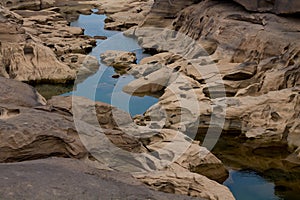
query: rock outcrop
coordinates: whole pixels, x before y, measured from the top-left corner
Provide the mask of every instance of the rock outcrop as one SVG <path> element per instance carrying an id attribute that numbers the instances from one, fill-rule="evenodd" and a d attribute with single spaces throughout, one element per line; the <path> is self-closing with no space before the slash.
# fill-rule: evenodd
<path id="1" fill-rule="evenodd" d="M 158 54 L 165 57 L 167 62 L 161 61 L 158 55 L 147 63 L 150 70 L 155 63 L 159 63 L 197 81 L 193 89 L 201 105 L 207 110 L 199 110 L 199 130 L 206 130 L 210 127 L 215 127 L 214 122 L 208 122 L 215 114 L 211 108 L 219 102 L 223 106 L 218 106 L 220 118 L 225 118 L 224 126 L 220 127 L 216 126 L 226 132 L 240 133 L 244 136 L 251 138 L 260 137 L 265 138 L 256 140 L 261 145 L 274 143 L 274 138 L 283 143 L 287 142 L 288 135 L 293 136 L 293 140 L 297 141 L 296 136 L 298 131 L 290 127 L 297 127 L 297 111 L 299 106 L 297 93 L 300 79 L 299 70 L 299 23 L 299 18 L 285 18 L 266 13 L 250 13 L 245 11 L 232 2 L 224 3 L 213 1 L 204 1 L 185 8 L 177 14 L 176 19 L 168 24 L 169 30 L 152 27 L 147 24 L 147 19 L 143 26 L 126 32 L 128 35 L 137 37 L 140 43 L 144 48 L 161 52 L 167 51 L 171 53 L 166 57 L 166 53 Z M 148 110 L 145 115 L 145 119 L 152 115 L 156 116 L 164 111 L 175 113 L 180 108 L 173 105 L 181 98 L 187 98 L 188 94 L 181 94 L 177 97 L 170 95 L 174 89 L 170 90 L 167 88 L 159 103 Z M 248 119 L 242 117 L 244 113 L 249 113 L 243 107 L 244 103 L 255 110 L 250 111 Z M 177 122 L 168 115 L 161 116 L 161 120 L 166 118 L 173 125 Z M 283 102 L 286 111 L 281 112 L 280 106 L 274 102 Z M 152 15 L 158 12 L 159 8 L 153 7 Z M 177 112 L 176 116 L 180 118 L 183 112 Z M 135 68 L 140 69 L 148 68 L 141 65 Z M 279 98 L 280 93 L 285 96 L 285 100 Z M 157 5 L 166 1 L 156 1 Z M 286 122 L 280 121 L 281 116 L 287 116 L 282 118 Z M 242 112 L 233 114 L 237 109 Z M 257 102 L 265 108 L 259 108 Z M 183 89 L 185 84 L 180 83 Z M 267 109 L 269 114 L 264 115 Z M 278 118 L 278 123 L 273 121 Z M 178 9 L 183 8 L 178 5 Z M 291 97 L 291 101 L 287 100 Z M 174 128 L 178 126 L 170 126 Z"/>
<path id="2" fill-rule="evenodd" d="M 3 104 L 10 105 L 27 107 L 31 107 L 45 105 L 46 101 L 34 88 L 20 82 L 1 77 L 0 78 L 0 92 L 1 90 L 0 103 Z"/>
<path id="3" fill-rule="evenodd" d="M 287 1 L 285 0 L 276 0 L 272 1 L 264 0 L 256 0 L 252 1 L 248 0 L 233 0 L 235 1 L 243 6 L 248 10 L 252 11 L 267 12 L 272 12 L 278 14 L 290 14 L 299 13 L 300 11 L 300 2 L 296 0 Z"/>
<path id="4" fill-rule="evenodd" d="M 174 191 L 179 194 L 188 194 L 189 186 L 180 182 L 181 178 L 193 177 L 194 189 L 193 196 L 202 197 L 206 199 L 213 199 L 220 198 L 224 195 L 230 199 L 234 199 L 232 195 L 227 188 L 214 181 L 210 180 L 204 176 L 215 180 L 222 181 L 227 177 L 228 173 L 221 162 L 205 148 L 194 142 L 181 132 L 169 129 L 160 129 L 153 126 L 138 126 L 134 124 L 129 114 L 104 103 L 90 101 L 81 97 L 54 97 L 45 104 L 33 88 L 23 83 L 13 80 L 2 78 L 3 83 L 7 80 L 7 84 L 3 84 L 3 92 L 8 91 L 11 86 L 17 87 L 12 91 L 22 90 L 23 100 L 14 100 L 14 93 L 3 93 L 1 101 L 11 100 L 11 104 L 0 103 L 1 111 L 0 121 L 1 125 L 0 134 L 1 141 L 0 146 L 0 162 L 16 162 L 51 157 L 67 157 L 80 159 L 95 166 L 107 169 L 113 169 L 131 173 L 135 176 L 151 172 L 151 175 L 169 173 L 181 174 L 180 179 L 175 176 L 168 180 L 164 177 L 164 182 L 179 181 L 179 184 L 171 184 Z M 150 182 L 160 184 L 161 179 L 157 179 Z M 206 191 L 209 185 L 213 185 L 215 189 Z M 202 184 L 197 184 L 200 179 Z M 221 192 L 216 194 L 215 190 Z"/>
<path id="5" fill-rule="evenodd" d="M 108 15 L 108 17 L 106 20 L 105 28 L 109 30 L 117 30 L 122 31 L 127 30 L 127 29 L 140 24 L 145 18 L 149 12 L 153 3 L 153 0 L 144 0 L 140 1 L 132 0 L 116 0 L 112 1 L 108 0 L 102 0 L 101 5 L 99 9 L 101 13 L 104 13 Z"/>
<path id="6" fill-rule="evenodd" d="M 125 70 L 130 67 L 131 64 L 135 64 L 137 59 L 135 53 L 131 52 L 119 51 L 115 51 L 109 50 L 111 51 L 107 51 L 101 54 L 100 57 L 102 60 L 106 65 L 111 66 L 118 70 Z"/>
<path id="7" fill-rule="evenodd" d="M 261 13 L 249 12 L 233 2 L 224 2 L 208 0 L 182 8 L 178 5 L 176 17 L 159 21 L 155 25 L 156 18 L 168 18 L 168 9 L 153 7 L 142 26 L 133 28 L 125 32 L 127 36 L 136 37 L 142 47 L 155 55 L 149 58 L 142 60 L 140 64 L 132 66 L 129 72 L 138 78 L 123 89 L 135 84 L 135 88 L 141 88 L 149 82 L 148 77 L 165 68 L 170 69 L 173 74 L 162 92 L 159 102 L 146 111 L 144 115 L 135 118 L 135 123 L 151 127 L 163 127 L 175 130 L 179 130 L 193 138 L 199 139 L 202 145 L 211 149 L 221 140 L 218 150 L 213 151 L 230 166 L 255 170 L 269 177 L 274 176 L 273 172 L 291 174 L 292 180 L 297 180 L 300 160 L 298 142 L 300 137 L 299 132 L 299 88 L 300 82 L 299 37 L 299 19 L 294 16 L 284 17 L 269 13 Z M 278 187 L 284 187 L 296 191 L 299 186 L 290 186 L 272 177 Z M 156 1 L 156 4 L 167 4 L 167 0 Z M 176 78 L 174 77 L 184 77 L 184 81 Z M 192 134 L 196 128 L 198 135 Z M 241 155 L 235 155 L 241 150 Z"/>
<path id="8" fill-rule="evenodd" d="M 48 159 L 38 160 L 16 163 L 6 164 L 0 164 L 0 176 L 4 178 L 0 182 L 0 194 L 3 199 L 31 199 L 35 200 L 42 199 L 59 199 L 57 200 L 72 199 L 76 200 L 85 199 L 111 199 L 115 198 L 120 199 L 149 199 L 166 200 L 170 199 L 179 200 L 187 200 L 200 199 L 183 195 L 169 194 L 152 190 L 133 178 L 129 175 L 124 173 L 93 168 L 81 161 L 72 159 L 60 158 L 52 158 Z"/>
<path id="9" fill-rule="evenodd" d="M 135 177 L 152 187 L 157 189 L 159 191 L 178 194 L 183 194 L 191 196 L 200 197 L 204 199 L 210 199 L 215 200 L 219 199 L 230 200 L 234 197 L 228 192 L 227 188 L 221 188 L 212 181 L 211 181 L 205 177 L 198 174 L 193 174 L 187 173 L 183 171 L 173 172 L 169 171 L 167 172 L 159 172 L 143 174 L 136 174 Z"/>
<path id="10" fill-rule="evenodd" d="M 76 74 L 80 69 L 83 64 L 83 60 L 91 60 L 91 58 L 81 59 L 81 63 L 72 59 L 66 59 L 66 57 L 70 57 L 70 53 L 76 53 L 85 54 L 90 51 L 95 44 L 95 40 L 87 37 L 83 37 L 83 31 L 81 28 L 69 27 L 68 23 L 56 9 L 51 9 L 39 11 L 17 10 L 13 12 L 1 6 L 0 11 L 3 19 L 1 22 L 3 29 L 0 34 L 1 42 L 0 60 L 1 64 L 0 75 L 12 79 L 36 83 L 66 83 L 74 81 Z M 85 70 L 85 74 L 94 72 L 99 66 L 85 64 L 85 68 L 90 70 Z M 76 61 L 78 65 L 74 65 Z"/>

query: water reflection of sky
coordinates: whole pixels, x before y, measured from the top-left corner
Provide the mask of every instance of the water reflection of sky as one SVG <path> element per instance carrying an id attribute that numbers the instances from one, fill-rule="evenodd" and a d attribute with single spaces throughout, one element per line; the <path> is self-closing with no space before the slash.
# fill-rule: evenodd
<path id="1" fill-rule="evenodd" d="M 135 79 L 130 75 L 123 75 L 117 79 L 113 79 L 112 77 L 115 73 L 114 69 L 105 65 L 103 62 L 100 67 L 97 73 L 85 80 L 84 82 L 77 84 L 76 89 L 72 94 L 79 96 L 83 96 L 98 101 L 104 102 L 113 105 L 130 113 L 132 116 L 144 113 L 147 109 L 158 101 L 157 98 L 148 96 L 142 97 L 132 96 L 127 94 L 122 91 L 123 86 Z M 104 21 L 106 17 L 105 15 L 100 15 L 93 14 L 89 15 L 80 15 L 77 21 L 71 23 L 71 26 L 85 28 L 85 34 L 91 36 L 107 36 L 108 40 L 97 40 L 97 45 L 90 54 L 100 59 L 100 54 L 108 50 L 134 51 L 137 56 L 138 62 L 143 58 L 149 56 L 148 54 L 144 54 L 136 40 L 124 36 L 121 32 L 115 31 L 109 31 L 104 29 Z M 72 93 L 68 93 L 64 95 L 70 95 Z"/>
<path id="2" fill-rule="evenodd" d="M 231 191 L 234 195 L 237 200 L 279 200 L 282 198 L 280 198 L 275 195 L 275 187 L 274 183 L 269 182 L 254 172 L 250 171 L 238 171 L 230 170 L 230 175 L 229 177 L 224 183 Z"/>

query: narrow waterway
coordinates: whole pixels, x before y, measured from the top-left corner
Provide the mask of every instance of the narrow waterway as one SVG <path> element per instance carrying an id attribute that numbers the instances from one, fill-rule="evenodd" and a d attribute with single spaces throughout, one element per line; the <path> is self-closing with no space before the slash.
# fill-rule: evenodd
<path id="1" fill-rule="evenodd" d="M 143 58 L 151 55 L 143 53 L 143 51 L 134 39 L 126 37 L 120 32 L 116 31 L 109 31 L 104 29 L 104 21 L 106 17 L 105 15 L 90 14 L 92 15 L 80 15 L 77 21 L 71 23 L 71 26 L 85 28 L 85 35 L 93 36 L 106 36 L 107 40 L 97 40 L 97 45 L 89 55 L 95 56 L 99 61 L 101 65 L 97 73 L 86 79 L 83 83 L 76 84 L 75 91 L 63 95 L 69 95 L 73 93 L 79 96 L 83 96 L 91 99 L 97 101 L 105 102 L 128 112 L 133 116 L 144 113 L 147 109 L 158 101 L 157 98 L 149 96 L 133 96 L 126 94 L 121 89 L 135 78 L 133 76 L 126 74 L 120 75 L 119 79 L 111 77 L 116 74 L 114 68 L 105 65 L 100 59 L 100 54 L 108 50 L 117 50 L 135 52 L 137 59 L 137 63 Z"/>
<path id="2" fill-rule="evenodd" d="M 107 66 L 99 60 L 101 65 L 97 73 L 91 76 L 84 81 L 76 85 L 75 91 L 62 94 L 65 95 L 69 95 L 73 94 L 86 97 L 90 99 L 107 103 L 129 112 L 132 116 L 144 113 L 147 109 L 158 101 L 157 98 L 149 96 L 140 97 L 127 95 L 129 94 L 122 92 L 122 87 L 134 79 L 132 76 L 125 74 L 116 79 L 111 77 L 116 73 L 112 67 Z M 105 15 L 90 14 L 92 15 L 80 15 L 77 21 L 71 23 L 72 26 L 85 28 L 85 35 L 94 36 L 106 36 L 108 40 L 97 40 L 97 45 L 90 54 L 100 59 L 100 54 L 108 50 L 118 50 L 135 52 L 137 56 L 138 62 L 143 58 L 149 56 L 148 54 L 144 54 L 142 50 L 134 39 L 125 37 L 121 32 L 115 31 L 109 31 L 104 29 L 104 21 L 106 17 Z M 276 187 L 273 181 L 265 179 L 256 172 L 249 170 L 235 170 L 227 163 L 228 167 L 230 170 L 230 176 L 224 183 L 233 193 L 237 200 L 267 200 L 294 199 L 288 197 L 276 195 Z"/>

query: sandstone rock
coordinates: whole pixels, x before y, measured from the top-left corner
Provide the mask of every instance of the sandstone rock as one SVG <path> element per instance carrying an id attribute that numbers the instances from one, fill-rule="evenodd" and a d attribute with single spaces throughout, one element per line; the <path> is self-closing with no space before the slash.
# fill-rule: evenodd
<path id="1" fill-rule="evenodd" d="M 184 8 L 193 4 L 200 1 L 194 0 L 176 1 L 160 0 L 156 0 L 152 6 L 151 10 L 147 17 L 143 23 L 143 25 L 149 26 L 160 27 L 164 27 L 168 26 L 173 19 L 176 18 L 177 13 L 183 9 Z"/>
<path id="2" fill-rule="evenodd" d="M 31 1 L 26 1 L 22 2 L 16 1 L 2 0 L 0 3 L 2 4 L 0 5 L 7 7 L 11 9 L 29 9 L 38 10 L 40 9 L 41 1 L 37 0 Z"/>
<path id="3" fill-rule="evenodd" d="M 67 54 L 60 57 L 60 59 L 64 61 L 63 62 L 69 65 L 71 69 L 72 69 L 76 70 L 77 74 L 76 83 L 80 83 L 81 82 L 91 75 L 95 73 L 96 73 L 99 68 L 100 65 L 98 59 L 94 56 L 87 55 L 81 54 Z"/>
<path id="4" fill-rule="evenodd" d="M 32 108 L 27 108 L 14 105 L 7 106 L 1 104 L 1 115 L 0 123 L 2 123 L 0 132 L 1 142 L 0 147 L 2 150 L 0 156 L 1 162 L 10 162 L 49 157 L 53 156 L 72 157 L 83 159 L 94 157 L 99 166 L 106 168 L 110 168 L 120 170 L 126 172 L 147 172 L 155 170 L 162 169 L 176 161 L 172 166 L 173 168 L 188 170 L 184 173 L 184 177 L 191 173 L 190 170 L 205 174 L 214 178 L 218 179 L 227 175 L 227 173 L 221 162 L 205 149 L 200 147 L 197 143 L 191 143 L 191 139 L 182 133 L 177 131 L 165 129 L 161 130 L 156 130 L 146 127 L 138 127 L 133 123 L 129 114 L 104 103 L 90 101 L 81 97 L 64 97 L 60 96 L 49 100 L 47 106 L 40 106 Z M 198 188 L 199 191 L 193 195 L 202 197 L 198 193 L 203 193 L 204 188 Z M 205 184 L 216 183 L 204 180 Z M 188 158 L 193 153 L 193 159 Z M 158 140 L 154 138 L 164 138 Z"/>
<path id="5" fill-rule="evenodd" d="M 1 148 L 0 162 L 11 162 L 41 158 L 53 156 L 74 157 L 81 158 L 88 154 L 84 147 L 81 143 L 73 123 L 72 122 L 72 117 L 69 117 L 35 109 L 16 107 L 11 107 L 1 104 L 1 108 L 9 112 L 16 110 L 12 114 L 1 119 L 1 128 L 0 135 L 1 139 L 0 150 Z"/>
<path id="6" fill-rule="evenodd" d="M 151 152 L 156 151 L 161 159 L 168 160 L 174 159 L 174 162 L 167 166 L 167 168 L 162 170 L 170 171 L 168 167 L 175 168 L 171 171 L 183 169 L 196 173 L 203 175 L 213 180 L 217 181 L 221 183 L 226 180 L 228 176 L 228 172 L 224 167 L 221 161 L 217 158 L 204 147 L 200 146 L 199 142 L 193 141 L 194 142 L 186 141 L 180 137 L 186 137 L 187 141 L 188 139 L 185 135 L 177 131 L 170 129 L 163 129 L 152 137 L 143 139 L 144 143 Z M 174 143 L 173 148 L 169 145 L 171 140 L 173 144 Z"/>
<path id="7" fill-rule="evenodd" d="M 128 70 L 127 73 L 132 75 L 136 78 L 139 78 L 144 77 L 152 73 L 153 72 L 158 70 L 162 68 L 164 66 L 159 63 L 155 63 L 155 64 L 134 65 L 132 65 L 131 64 L 129 72 Z"/>
<path id="8" fill-rule="evenodd" d="M 133 0 L 117 0 L 113 1 L 106 0 L 102 1 L 101 2 L 100 10 L 101 10 L 109 16 L 107 22 L 106 20 L 105 28 L 111 30 L 117 30 L 122 31 L 126 30 L 131 27 L 140 24 L 144 20 L 150 9 L 153 3 L 153 0 L 145 0 L 141 1 Z"/>
<path id="9" fill-rule="evenodd" d="M 142 77 L 131 82 L 128 85 L 124 86 L 123 91 L 130 94 L 137 94 L 150 93 L 154 93 L 158 92 L 162 90 L 168 85 L 169 81 L 170 78 L 172 74 L 172 70 L 168 68 L 164 67 L 144 77 Z"/>
<path id="10" fill-rule="evenodd" d="M 129 30 L 126 34 L 137 38 L 142 46 L 155 52 L 168 51 L 162 54 L 157 54 L 156 63 L 163 63 L 168 67 L 199 82 L 189 89 L 182 83 L 170 84 L 176 87 L 166 88 L 158 103 L 150 108 L 143 117 L 136 119 L 137 123 L 150 127 L 154 123 L 160 127 L 165 127 L 185 132 L 189 127 L 193 128 L 193 123 L 182 123 L 182 119 L 186 122 L 195 122 L 199 127 L 198 132 L 205 135 L 210 127 L 221 132 L 248 138 L 244 144 L 255 150 L 283 148 L 290 151 L 292 159 L 284 158 L 291 161 L 278 161 L 296 163 L 298 152 L 298 114 L 297 92 L 300 78 L 299 73 L 299 48 L 295 45 L 299 43 L 297 19 L 292 17 L 290 18 L 278 17 L 272 14 L 249 13 L 231 3 L 222 4 L 218 1 L 205 1 L 185 8 L 172 23 L 164 20 L 165 26 L 171 27 L 175 32 L 171 30 L 150 28 L 151 18 L 148 24 L 146 19 L 144 26 Z M 192 93 L 183 90 L 192 91 L 199 101 L 200 109 L 194 109 L 190 105 L 186 107 L 178 104 Z M 160 16 L 167 16 L 166 11 L 159 13 L 157 7 L 153 7 L 151 13 Z M 144 66 L 137 65 L 132 70 L 141 68 L 141 73 L 135 72 L 138 76 L 142 76 Z M 170 63 L 163 61 L 173 57 L 169 55 L 180 55 Z M 146 58 L 150 61 L 142 64 L 150 65 L 153 58 Z M 192 113 L 197 110 L 199 120 Z M 205 40 L 209 41 L 206 46 L 202 45 Z M 156 4 L 167 3 L 163 1 L 157 1 Z M 290 34 L 282 34 L 283 29 Z M 201 49 L 201 45 L 205 51 L 195 50 Z M 231 39 L 228 35 L 235 35 Z M 158 59 L 160 55 L 164 59 Z M 157 23 L 158 28 L 161 23 Z"/>
<path id="11" fill-rule="evenodd" d="M 270 92 L 267 94 L 256 97 L 248 97 L 232 98 L 228 99 L 229 105 L 226 111 L 228 119 L 233 119 L 237 116 L 240 116 L 241 122 L 241 129 L 247 138 L 256 138 L 258 142 L 260 140 L 267 143 L 286 142 L 286 138 L 289 145 L 293 146 L 298 143 L 297 125 L 299 122 L 296 116 L 299 114 L 299 96 L 297 87 L 292 89 L 286 89 L 278 91 Z M 287 138 L 293 137 L 293 140 Z"/>
<path id="12" fill-rule="evenodd" d="M 175 200 L 186 200 L 199 199 L 182 195 L 168 194 L 152 190 L 142 184 L 127 174 L 120 172 L 96 169 L 91 167 L 83 162 L 78 160 L 62 158 L 52 158 L 47 159 L 8 164 L 0 164 L 0 172 L 2 177 L 6 178 L 0 182 L 1 187 L 0 192 L 1 196 L 6 199 L 47 199 L 51 198 L 58 199 L 72 199 L 76 200 L 83 199 L 110 199 L 114 198 L 125 199 L 152 199 L 167 200 L 171 198 Z"/>
<path id="13" fill-rule="evenodd" d="M 2 43 L 1 61 L 6 68 L 5 69 L 6 73 L 2 74 L 6 77 L 12 78 L 21 81 L 43 82 L 58 83 L 66 83 L 75 79 L 76 75 L 76 72 L 68 67 L 68 66 L 58 61 L 54 53 L 48 48 L 40 44 L 35 43 L 31 42 L 32 43 L 13 43 Z"/>
<path id="14" fill-rule="evenodd" d="M 95 44 L 96 44 L 96 40 L 92 38 L 87 36 L 83 36 L 83 29 L 76 27 L 70 27 L 68 21 L 62 17 L 63 15 L 55 11 L 47 9 L 49 10 L 34 11 L 24 10 L 19 10 L 15 11 L 23 17 L 24 23 L 24 27 L 27 32 L 39 38 L 43 44 L 49 47 L 54 51 L 57 56 L 59 56 L 70 53 L 78 53 L 85 54 L 90 52 Z"/>
<path id="15" fill-rule="evenodd" d="M 77 72 L 71 69 L 75 67 L 72 60 L 66 58 L 73 56 L 67 54 L 76 53 L 85 54 L 90 51 L 95 44 L 96 40 L 88 37 L 83 37 L 83 31 L 81 28 L 69 27 L 67 22 L 60 13 L 54 9 L 50 9 L 38 11 L 20 10 L 15 11 L 15 13 L 2 8 L 2 14 L 5 19 L 2 23 L 10 28 L 2 31 L 0 35 L 3 49 L 0 56 L 4 67 L 0 72 L 3 76 L 24 81 L 55 83 L 66 83 L 74 80 Z M 81 70 L 85 77 L 90 74 L 94 73 L 95 69 L 89 70 L 85 68 Z M 79 62 L 83 61 L 82 55 L 76 66 L 84 64 Z M 92 67 L 96 64 L 87 64 Z"/>
<path id="16" fill-rule="evenodd" d="M 84 145 L 88 146 L 90 142 L 96 141 L 99 146 L 95 146 L 99 152 L 105 152 L 110 150 L 100 145 L 106 145 L 105 142 L 109 142 L 110 148 L 114 148 L 116 147 L 126 151 L 133 152 L 143 152 L 144 150 L 140 142 L 125 131 L 120 128 L 125 125 L 132 123 L 131 116 L 127 113 L 121 110 L 115 108 L 107 104 L 99 102 L 94 102 L 90 100 L 83 98 L 74 96 L 72 97 L 60 97 L 58 96 L 53 98 L 48 101 L 48 105 L 55 108 L 58 112 L 66 111 L 72 115 L 75 119 L 75 124 L 78 130 L 82 135 L 81 140 L 86 141 Z M 111 151 L 112 155 L 113 155 L 113 150 Z M 98 142 L 97 139 L 102 141 Z M 95 149 L 91 150 L 95 152 Z M 95 134 L 98 133 L 99 135 Z"/>
<path id="17" fill-rule="evenodd" d="M 105 40 L 108 38 L 105 36 L 94 36 L 94 39 Z"/>
<path id="18" fill-rule="evenodd" d="M 277 0 L 273 1 L 266 1 L 268 0 L 260 1 L 238 0 L 235 0 L 235 1 L 243 6 L 248 10 L 252 11 L 267 12 L 272 12 L 278 14 L 291 14 L 300 12 L 300 5 L 299 1 L 294 0 L 292 1 Z"/>
<path id="19" fill-rule="evenodd" d="M 32 87 L 17 81 L 8 79 L 1 77 L 0 78 L 0 92 L 1 90 L 0 103 L 2 104 L 19 106 L 28 107 L 32 107 L 36 106 L 45 105 L 46 104 L 46 100 L 33 88 Z"/>
<path id="20" fill-rule="evenodd" d="M 171 171 L 166 171 L 135 174 L 134 173 L 134 177 L 138 179 L 159 191 L 167 192 L 171 193 L 180 194 L 184 194 L 197 197 L 201 197 L 201 198 L 214 200 L 221 199 L 235 199 L 229 190 L 229 189 L 224 186 L 215 183 L 215 182 L 211 181 L 205 177 L 198 174 L 188 172 L 182 169 L 183 170 L 173 172 Z"/>
<path id="21" fill-rule="evenodd" d="M 135 53 L 122 51 L 106 51 L 106 52 L 101 54 L 100 56 L 102 60 L 106 65 L 111 66 L 117 69 L 125 69 L 129 67 L 130 65 L 135 63 L 136 61 L 136 57 Z"/>
<path id="22" fill-rule="evenodd" d="M 2 32 L 0 37 L 2 38 L 1 43 L 0 61 L 2 64 L 1 75 L 5 77 L 23 81 L 41 82 L 64 83 L 75 79 L 76 72 L 68 67 L 68 66 L 60 62 L 52 50 L 42 44 L 39 40 L 24 29 L 22 19 L 19 15 L 13 13 L 1 7 L 1 13 L 5 20 L 2 22 L 4 27 L 8 24 L 11 29 L 7 29 Z M 13 36 L 8 37 L 11 33 Z"/>

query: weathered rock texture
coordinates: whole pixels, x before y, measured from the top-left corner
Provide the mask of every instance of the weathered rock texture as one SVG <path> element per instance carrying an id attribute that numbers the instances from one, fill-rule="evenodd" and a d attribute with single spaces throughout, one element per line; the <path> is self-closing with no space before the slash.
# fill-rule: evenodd
<path id="1" fill-rule="evenodd" d="M 2 199 L 13 200 L 30 199 L 34 200 L 43 199 L 56 199 L 60 200 L 71 199 L 75 200 L 88 199 L 143 199 L 166 200 L 170 199 L 179 200 L 185 200 L 200 199 L 181 195 L 169 194 L 152 190 L 143 185 L 129 175 L 121 172 L 116 172 L 104 170 L 100 170 L 93 168 L 78 160 L 59 158 L 51 158 L 49 159 L 39 160 L 8 164 L 0 164 L 0 176 L 4 178 L 0 182 L 0 195 Z"/>
<path id="2" fill-rule="evenodd" d="M 0 77 L 0 92 L 1 90 L 0 103 L 2 104 L 18 106 L 31 107 L 44 105 L 46 104 L 46 100 L 32 87 L 26 85 L 20 82 Z"/>
<path id="3" fill-rule="evenodd" d="M 267 12 L 273 12 L 277 14 L 288 14 L 299 13 L 300 11 L 300 2 L 296 0 L 288 0 L 290 1 L 282 0 L 272 0 L 274 1 L 266 0 L 233 0 L 235 1 L 242 5 L 248 10 L 252 11 Z"/>
<path id="4" fill-rule="evenodd" d="M 14 162 L 51 157 L 67 157 L 80 159 L 101 168 L 118 170 L 133 173 L 134 177 L 136 172 L 144 174 L 168 173 L 181 174 L 179 178 L 174 177 L 168 180 L 164 178 L 167 182 L 177 181 L 180 183 L 172 186 L 174 191 L 179 194 L 188 194 L 189 186 L 185 184 L 181 184 L 182 180 L 190 176 L 198 178 L 189 180 L 197 190 L 191 195 L 208 199 L 216 199 L 225 196 L 229 199 L 234 199 L 228 189 L 220 184 L 205 177 L 206 176 L 219 181 L 226 179 L 228 173 L 221 162 L 204 147 L 200 147 L 199 143 L 193 142 L 180 132 L 169 129 L 158 129 L 154 127 L 140 126 L 135 125 L 129 114 L 104 103 L 90 101 L 81 97 L 53 97 L 46 104 L 32 87 L 18 81 L 1 78 L 3 88 L 0 103 L 0 150 L 0 162 Z M 16 100 L 13 92 L 7 92 L 12 87 L 16 87 L 13 91 L 22 90 L 23 100 Z M 11 104 L 5 104 L 4 100 L 10 100 Z M 197 181 L 201 180 L 202 185 L 197 185 Z"/>
<path id="5" fill-rule="evenodd" d="M 228 152 L 227 160 L 241 164 L 237 167 L 250 168 L 271 175 L 273 170 L 288 173 L 298 173 L 300 159 L 298 142 L 300 138 L 299 129 L 299 105 L 300 65 L 299 55 L 300 33 L 299 18 L 294 14 L 299 12 L 299 1 L 237 1 L 251 11 L 250 13 L 234 2 L 209 0 L 203 1 L 180 1 L 156 0 L 141 27 L 128 30 L 126 34 L 137 38 L 142 47 L 152 53 L 160 53 L 137 64 L 128 72 L 138 78 L 123 89 L 130 94 L 139 89 L 156 92 L 149 83 L 155 83 L 159 71 L 171 69 L 172 75 L 165 76 L 164 93 L 160 98 L 158 103 L 150 108 L 144 115 L 135 118 L 135 122 L 145 126 L 164 127 L 189 133 L 195 122 L 198 126 L 198 133 L 204 144 L 212 147 L 219 135 L 214 135 L 214 131 L 228 134 L 227 140 L 238 137 L 237 148 L 232 150 L 243 149 L 244 160 L 241 155 L 236 158 Z M 205 135 L 211 129 L 214 137 L 209 137 L 209 134 Z M 185 77 L 185 81 L 175 79 L 179 76 Z M 229 141 L 221 144 L 230 145 Z M 276 181 L 279 187 L 283 184 Z M 292 15 L 276 15 L 271 13 Z M 293 187 L 295 191 L 299 187 Z"/>
<path id="6" fill-rule="evenodd" d="M 132 27 L 140 24 L 145 18 L 149 12 L 151 7 L 153 3 L 153 0 L 144 0 L 140 1 L 134 0 L 116 0 L 112 1 L 108 0 L 102 0 L 99 9 L 101 13 L 103 12 L 108 15 L 108 19 L 107 17 L 106 22 L 105 28 L 111 30 L 118 30 L 122 31 Z"/>
<path id="7" fill-rule="evenodd" d="M 136 63 L 137 58 L 136 57 L 135 53 L 131 52 L 119 51 L 115 51 L 109 50 L 111 51 L 107 51 L 101 54 L 100 56 L 102 60 L 106 65 L 111 66 L 117 69 L 124 69 L 129 68 L 130 65 Z"/>
<path id="8" fill-rule="evenodd" d="M 253 149 L 282 147 L 290 151 L 291 155 L 282 159 L 297 165 L 300 159 L 298 142 L 300 138 L 299 131 L 299 105 L 300 65 L 299 55 L 300 34 L 299 17 L 282 17 L 269 13 L 260 13 L 248 12 L 233 2 L 223 2 L 212 0 L 207 0 L 184 8 L 179 4 L 175 9 L 180 10 L 173 19 L 155 24 L 156 17 L 163 18 L 169 16 L 170 10 L 153 6 L 149 16 L 141 27 L 128 30 L 126 34 L 137 38 L 141 45 L 152 52 L 165 52 L 147 59 L 129 72 L 141 78 L 130 84 L 139 83 L 134 87 L 141 88 L 152 80 L 146 79 L 163 68 L 169 68 L 173 70 L 173 74 L 157 104 L 153 106 L 144 114 L 144 118 L 137 119 L 137 123 L 150 124 L 149 118 L 169 128 L 189 132 L 194 122 L 198 122 L 198 134 L 205 134 L 209 128 L 216 129 L 228 134 L 245 138 Z M 156 1 L 154 5 L 171 3 L 173 1 L 162 0 Z M 185 77 L 185 82 L 175 79 L 179 76 Z M 168 27 L 160 30 L 156 27 Z M 184 104 L 185 100 L 188 104 Z"/>
<path id="9" fill-rule="evenodd" d="M 39 11 L 19 10 L 12 12 L 1 6 L 0 11 L 1 19 L 1 31 L 0 35 L 1 41 L 0 62 L 1 64 L 0 75 L 6 77 L 22 81 L 37 82 L 60 83 L 65 83 L 73 81 L 76 77 L 76 72 L 78 72 L 84 63 L 82 58 L 80 62 L 66 59 L 70 53 L 76 53 L 85 54 L 90 51 L 95 43 L 94 39 L 83 36 L 83 31 L 81 28 L 69 27 L 67 22 L 60 13 L 57 12 L 61 9 L 52 9 Z M 84 68 L 90 68 L 90 74 L 95 71 L 94 65 L 90 66 L 85 64 Z M 24 2 L 25 9 L 29 6 L 34 2 Z M 88 56 L 85 60 L 92 60 Z M 96 67 L 98 69 L 99 65 Z"/>

